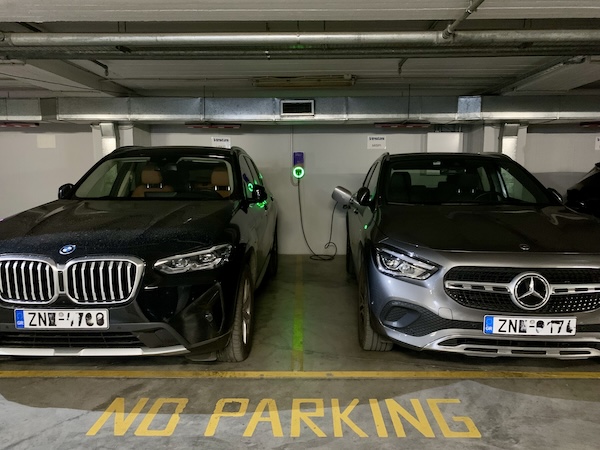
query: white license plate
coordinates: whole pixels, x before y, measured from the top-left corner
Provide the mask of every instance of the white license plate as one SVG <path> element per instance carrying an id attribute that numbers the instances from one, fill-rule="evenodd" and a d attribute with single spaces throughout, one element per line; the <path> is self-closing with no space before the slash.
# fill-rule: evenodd
<path id="1" fill-rule="evenodd" d="M 109 329 L 109 317 L 107 309 L 93 309 L 85 310 L 75 309 L 37 310 L 15 309 L 15 325 L 17 329 L 35 329 L 39 330 L 62 329 Z"/>
<path id="2" fill-rule="evenodd" d="M 485 316 L 484 323 L 484 334 L 511 335 L 522 335 L 545 336 L 575 335 L 576 331 L 576 318 L 542 318 L 520 317 L 496 316 Z"/>

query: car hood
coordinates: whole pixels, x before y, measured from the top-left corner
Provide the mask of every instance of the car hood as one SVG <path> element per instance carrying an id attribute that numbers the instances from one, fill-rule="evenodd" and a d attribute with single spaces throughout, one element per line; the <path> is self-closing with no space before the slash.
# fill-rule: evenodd
<path id="1" fill-rule="evenodd" d="M 520 251 L 520 246 L 524 244 L 530 247 L 530 251 L 568 253 L 600 253 L 600 221 L 592 217 L 575 213 L 561 206 L 538 208 L 519 206 L 416 205 L 386 205 L 379 209 L 376 220 L 380 231 L 392 240 L 442 251 L 465 251 L 510 252 Z"/>
<path id="2" fill-rule="evenodd" d="M 68 258 L 98 254 L 130 254 L 146 257 L 174 254 L 225 242 L 235 242 L 235 227 L 231 222 L 238 204 L 232 201 L 196 201 L 192 202 L 172 201 L 121 201 L 95 200 L 91 201 L 59 200 L 23 212 L 0 222 L 0 253 L 21 253 L 47 255 L 59 261 L 59 249 L 68 244 L 77 246 L 75 252 Z"/>

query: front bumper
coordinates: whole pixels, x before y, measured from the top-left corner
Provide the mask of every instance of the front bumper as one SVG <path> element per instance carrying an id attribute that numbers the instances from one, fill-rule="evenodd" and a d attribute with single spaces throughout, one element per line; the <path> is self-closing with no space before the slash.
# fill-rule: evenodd
<path id="1" fill-rule="evenodd" d="M 525 311 L 509 314 L 463 306 L 452 299 L 444 291 L 444 269 L 425 281 L 407 281 L 388 276 L 380 272 L 370 259 L 367 267 L 369 278 L 369 303 L 372 328 L 381 335 L 397 344 L 419 350 L 429 350 L 477 356 L 495 357 L 500 356 L 520 356 L 567 359 L 581 359 L 600 356 L 600 310 L 561 314 L 558 317 L 575 317 L 577 321 L 576 334 L 567 336 L 552 336 L 494 335 L 484 334 L 484 317 L 491 314 L 517 316 L 530 318 L 553 317 L 558 316 Z M 536 266 L 536 262 L 525 261 L 521 262 L 526 267 Z M 463 264 L 476 265 L 482 261 L 469 261 Z M 502 264 L 502 261 L 490 260 L 487 264 Z M 444 267 L 451 268 L 453 264 L 446 260 Z M 515 265 L 513 261 L 505 261 L 508 267 Z"/>
<path id="2" fill-rule="evenodd" d="M 229 327 L 226 318 L 224 295 L 219 282 L 209 286 L 158 288 L 140 292 L 135 300 L 124 306 L 108 306 L 109 314 L 109 328 L 105 330 L 58 329 L 54 330 L 18 329 L 15 325 L 15 309 L 45 309 L 39 306 L 15 305 L 0 305 L 0 355 L 7 356 L 147 356 L 183 354 L 191 352 L 197 354 L 212 353 L 224 347 L 229 339 Z M 47 309 L 72 309 L 77 306 L 60 299 Z M 88 310 L 104 306 L 94 305 L 80 308 Z"/>

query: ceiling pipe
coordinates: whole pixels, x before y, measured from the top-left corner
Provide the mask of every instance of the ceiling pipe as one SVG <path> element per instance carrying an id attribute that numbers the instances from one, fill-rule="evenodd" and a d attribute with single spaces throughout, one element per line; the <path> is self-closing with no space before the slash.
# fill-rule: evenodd
<path id="1" fill-rule="evenodd" d="M 353 46 L 359 48 L 373 46 L 414 46 L 456 48 L 463 46 L 483 47 L 491 45 L 530 44 L 556 44 L 565 46 L 571 44 L 600 44 L 600 30 L 512 30 L 468 31 L 454 32 L 451 40 L 442 38 L 442 32 L 434 31 L 412 32 L 368 32 L 346 33 L 208 33 L 204 34 L 166 33 L 0 33 L 0 47 L 126 47 L 150 47 L 154 48 L 167 47 L 284 47 L 301 50 L 311 46 Z"/>
<path id="2" fill-rule="evenodd" d="M 592 43 L 562 46 L 553 45 L 535 46 L 477 47 L 393 48 L 319 49 L 319 48 L 296 50 L 246 50 L 214 49 L 200 50 L 164 49 L 160 50 L 138 49 L 128 52 L 110 48 L 85 49 L 0 47 L 0 55 L 11 62 L 18 60 L 46 60 L 50 59 L 69 60 L 73 59 L 128 60 L 152 59 L 157 60 L 230 60 L 234 59 L 255 60 L 318 59 L 422 58 L 526 56 L 553 56 L 570 58 L 574 55 L 600 55 L 600 43 Z M 5 60 L 0 59 L 0 64 Z"/>
<path id="3" fill-rule="evenodd" d="M 455 32 L 458 26 L 475 12 L 477 11 L 477 8 L 486 0 L 474 0 L 476 1 L 471 0 L 470 5 L 465 11 L 461 17 L 457 19 L 454 23 L 450 24 L 442 33 L 442 39 L 449 39 Z"/>

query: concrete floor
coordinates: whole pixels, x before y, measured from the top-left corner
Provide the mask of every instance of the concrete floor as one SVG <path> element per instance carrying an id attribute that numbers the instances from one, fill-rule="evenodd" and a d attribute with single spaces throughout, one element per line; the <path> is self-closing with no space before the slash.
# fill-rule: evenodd
<path id="1" fill-rule="evenodd" d="M 343 255 L 330 262 L 311 261 L 307 256 L 283 256 L 278 277 L 258 291 L 255 342 L 249 359 L 240 364 L 192 363 L 181 357 L 110 359 L 68 358 L 6 359 L 0 362 L 0 449 L 200 448 L 205 449 L 255 448 L 260 449 L 332 448 L 427 449 L 597 449 L 600 418 L 600 374 L 597 360 L 563 361 L 528 359 L 483 359 L 416 352 L 398 348 L 388 353 L 366 353 L 358 348 L 356 333 L 356 283 L 345 276 Z"/>

